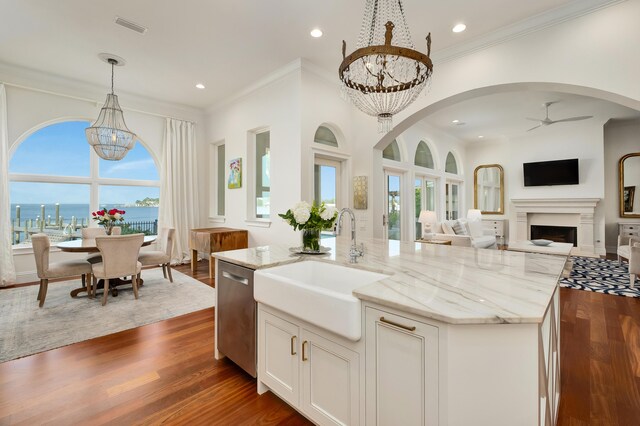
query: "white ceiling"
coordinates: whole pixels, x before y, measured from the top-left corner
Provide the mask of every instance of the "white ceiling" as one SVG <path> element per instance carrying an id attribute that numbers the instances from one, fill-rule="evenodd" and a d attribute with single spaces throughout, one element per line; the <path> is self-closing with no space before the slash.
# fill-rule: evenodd
<path id="1" fill-rule="evenodd" d="M 110 68 L 96 57 L 101 52 L 113 53 L 127 60 L 127 66 L 116 69 L 116 92 L 126 92 L 160 100 L 205 108 L 224 99 L 298 58 L 304 58 L 337 76 L 337 68 L 341 60 L 341 40 L 346 39 L 348 52 L 354 48 L 360 27 L 365 0 L 208 0 L 121 0 L 99 1 L 75 0 L 0 0 L 2 23 L 0 27 L 0 62 L 41 71 L 107 88 Z M 465 44 L 517 22 L 563 7 L 590 8 L 612 0 L 482 0 L 455 0 L 441 1 L 405 0 L 404 4 L 409 26 L 417 49 L 425 52 L 425 34 L 432 32 L 434 53 Z M 150 28 L 144 36 L 114 24 L 116 15 Z M 467 31 L 457 34 L 451 33 L 451 26 L 460 21 L 467 23 Z M 309 30 L 319 26 L 326 34 L 320 39 L 310 38 Z M 207 90 L 196 90 L 194 84 L 204 82 Z"/>
<path id="2" fill-rule="evenodd" d="M 541 135 L 568 126 L 589 125 L 595 121 L 602 124 L 610 119 L 623 120 L 640 119 L 640 112 L 611 102 L 590 97 L 556 92 L 527 90 L 488 95 L 470 99 L 440 110 L 426 117 L 423 121 L 469 144 L 475 144 L 515 138 L 534 133 Z M 545 116 L 544 102 L 557 102 L 549 107 L 549 117 L 553 120 L 579 116 L 594 116 L 588 120 L 555 124 L 528 131 L 539 123 L 525 119 L 526 117 L 543 119 Z M 452 120 L 459 120 L 465 125 L 453 124 Z M 481 140 L 480 135 L 484 136 Z"/>

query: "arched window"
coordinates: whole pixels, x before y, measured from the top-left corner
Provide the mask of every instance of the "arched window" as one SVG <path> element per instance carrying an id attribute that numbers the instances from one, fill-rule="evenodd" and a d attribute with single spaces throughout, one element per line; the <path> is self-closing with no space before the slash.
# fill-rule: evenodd
<path id="1" fill-rule="evenodd" d="M 337 139 L 335 135 L 328 127 L 324 126 L 319 126 L 315 134 L 314 138 L 314 142 L 334 147 L 338 147 Z"/>
<path id="2" fill-rule="evenodd" d="M 86 141 L 85 129 L 90 123 L 83 121 L 68 121 L 54 124 L 41 128 L 30 135 L 17 147 L 9 163 L 9 185 L 14 244 L 25 241 L 30 233 L 42 231 L 50 235 L 51 239 L 57 241 L 80 236 L 80 228 L 87 226 L 91 223 L 91 212 L 103 208 L 118 208 L 126 211 L 123 233 L 144 232 L 148 234 L 157 233 L 157 223 L 159 200 L 159 175 L 153 158 L 141 143 L 137 143 L 124 159 L 116 162 L 99 159 Z"/>
<path id="3" fill-rule="evenodd" d="M 383 151 L 383 158 L 396 161 L 401 161 L 401 159 L 399 147 L 397 141 L 394 139 Z"/>
<path id="4" fill-rule="evenodd" d="M 415 165 L 431 169 L 435 169 L 433 158 L 431 151 L 428 146 L 424 141 L 420 141 L 417 147 L 414 160 Z"/>
<path id="5" fill-rule="evenodd" d="M 455 158 L 451 151 L 449 152 L 446 158 L 445 168 L 445 172 L 454 174 L 458 174 L 458 166 Z"/>

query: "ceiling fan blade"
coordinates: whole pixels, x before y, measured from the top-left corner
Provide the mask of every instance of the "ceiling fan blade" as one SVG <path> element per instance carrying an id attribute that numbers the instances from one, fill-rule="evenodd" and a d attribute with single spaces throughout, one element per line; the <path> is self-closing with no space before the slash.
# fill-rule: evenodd
<path id="1" fill-rule="evenodd" d="M 556 120 L 553 121 L 553 123 L 564 122 L 579 121 L 589 119 L 594 117 L 592 116 L 579 116 L 577 117 L 572 117 L 564 119 Z"/>
<path id="2" fill-rule="evenodd" d="M 527 130 L 528 131 L 530 131 L 538 128 L 542 126 L 542 124 L 540 124 L 536 126 Z"/>
<path id="3" fill-rule="evenodd" d="M 542 119 L 534 118 L 526 117 L 527 120 L 540 122 L 541 120 Z"/>

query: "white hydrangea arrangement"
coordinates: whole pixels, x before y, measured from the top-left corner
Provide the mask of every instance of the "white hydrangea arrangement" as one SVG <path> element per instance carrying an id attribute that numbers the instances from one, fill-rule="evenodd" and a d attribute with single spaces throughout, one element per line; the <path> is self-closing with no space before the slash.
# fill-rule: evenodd
<path id="1" fill-rule="evenodd" d="M 337 217 L 338 212 L 334 206 L 326 206 L 324 202 L 318 205 L 315 202 L 312 204 L 302 201 L 295 204 L 292 209 L 287 210 L 286 214 L 279 214 L 284 220 L 296 230 L 314 229 L 319 230 L 332 228 Z"/>

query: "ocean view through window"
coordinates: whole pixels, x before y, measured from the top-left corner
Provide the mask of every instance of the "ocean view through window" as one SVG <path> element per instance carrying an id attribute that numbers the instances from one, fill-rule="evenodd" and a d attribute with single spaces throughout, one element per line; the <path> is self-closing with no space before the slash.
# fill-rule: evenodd
<path id="1" fill-rule="evenodd" d="M 29 135 L 15 150 L 9 163 L 12 235 L 14 244 L 30 242 L 30 235 L 40 232 L 48 233 L 53 242 L 81 237 L 80 229 L 90 225 L 95 226 L 90 219 L 90 212 L 105 208 L 118 208 L 126 211 L 123 233 L 143 232 L 147 234 L 156 234 L 159 203 L 159 174 L 154 160 L 144 146 L 138 141 L 135 146 L 123 160 L 117 162 L 100 160 L 86 142 L 84 130 L 89 124 L 84 121 L 67 121 L 46 126 Z"/>

